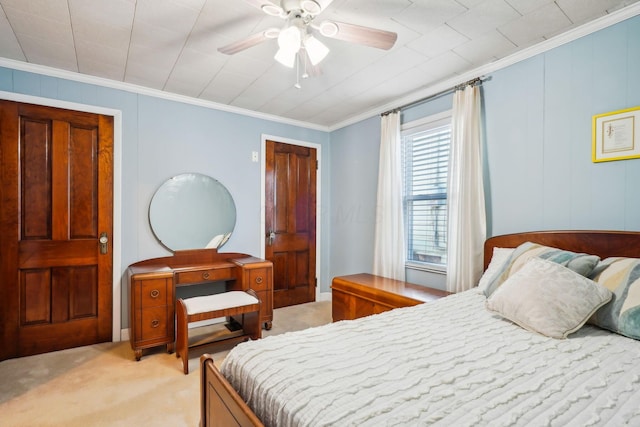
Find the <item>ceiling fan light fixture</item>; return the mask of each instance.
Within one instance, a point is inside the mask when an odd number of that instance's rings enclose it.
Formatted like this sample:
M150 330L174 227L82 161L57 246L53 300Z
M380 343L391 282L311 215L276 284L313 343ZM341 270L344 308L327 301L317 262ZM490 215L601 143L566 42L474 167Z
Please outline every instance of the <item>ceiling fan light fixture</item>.
M289 51L297 52L300 48L302 40L300 28L294 25L287 27L279 32L278 38L278 42L279 48Z
M283 65L289 68L293 68L295 64L296 54L297 56L297 51L292 51L280 48L275 55L274 59Z
M279 50L274 57L280 63L290 68L293 68L297 54L302 44L302 35L300 27L297 25L290 25L279 32L278 39Z
M329 48L317 39L311 35L309 35L305 38L304 45L305 49L308 55L311 64L315 66L319 63L326 57L329 52Z

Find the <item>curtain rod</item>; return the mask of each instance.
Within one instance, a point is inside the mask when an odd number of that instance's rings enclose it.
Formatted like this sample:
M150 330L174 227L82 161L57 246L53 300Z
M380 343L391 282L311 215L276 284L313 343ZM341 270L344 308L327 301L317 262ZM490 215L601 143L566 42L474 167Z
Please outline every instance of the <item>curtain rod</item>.
M385 112L380 115L385 116L392 113L400 111L407 108L419 105L423 103L437 98L453 92L457 90L462 90L467 86L480 85L485 81L490 79L490 77L480 76L463 83L436 93L424 98L420 99Z

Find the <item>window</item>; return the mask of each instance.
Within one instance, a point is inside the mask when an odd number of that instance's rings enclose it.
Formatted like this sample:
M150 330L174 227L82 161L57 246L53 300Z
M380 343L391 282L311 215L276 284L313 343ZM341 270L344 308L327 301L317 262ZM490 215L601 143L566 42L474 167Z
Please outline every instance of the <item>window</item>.
M451 112L432 116L418 123L414 122L404 125L402 133L404 188L403 200L408 263L428 264L439 269L444 269L447 261L447 185L449 154L451 135Z

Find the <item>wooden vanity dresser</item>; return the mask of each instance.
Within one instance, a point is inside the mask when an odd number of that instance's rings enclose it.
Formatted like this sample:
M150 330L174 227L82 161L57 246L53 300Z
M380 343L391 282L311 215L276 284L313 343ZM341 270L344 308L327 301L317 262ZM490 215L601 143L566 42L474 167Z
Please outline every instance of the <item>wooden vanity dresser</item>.
M226 282L227 290L244 290L253 289L261 301L261 319L266 329L271 329L273 317L273 268L271 262L239 253L218 253L216 249L178 250L171 256L141 261L131 265L127 270L127 281L130 287L130 341L136 360L140 360L143 349L157 346L166 345L169 352L173 352L175 347L175 288L213 282Z

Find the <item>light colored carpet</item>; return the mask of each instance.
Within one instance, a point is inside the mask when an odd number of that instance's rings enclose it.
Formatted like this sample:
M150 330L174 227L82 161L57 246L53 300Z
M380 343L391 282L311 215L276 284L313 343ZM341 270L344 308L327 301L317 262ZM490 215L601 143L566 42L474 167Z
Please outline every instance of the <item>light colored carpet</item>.
M206 351L212 353L218 366L228 351L217 347L206 347L190 352L190 375L183 375L181 360L161 349L146 351L138 363L128 342L99 344L0 362L0 426L63 426L67 427L106 426L198 426L200 409L199 356ZM269 331L263 331L263 337L325 324L331 322L331 302L323 301L274 310L273 328Z

